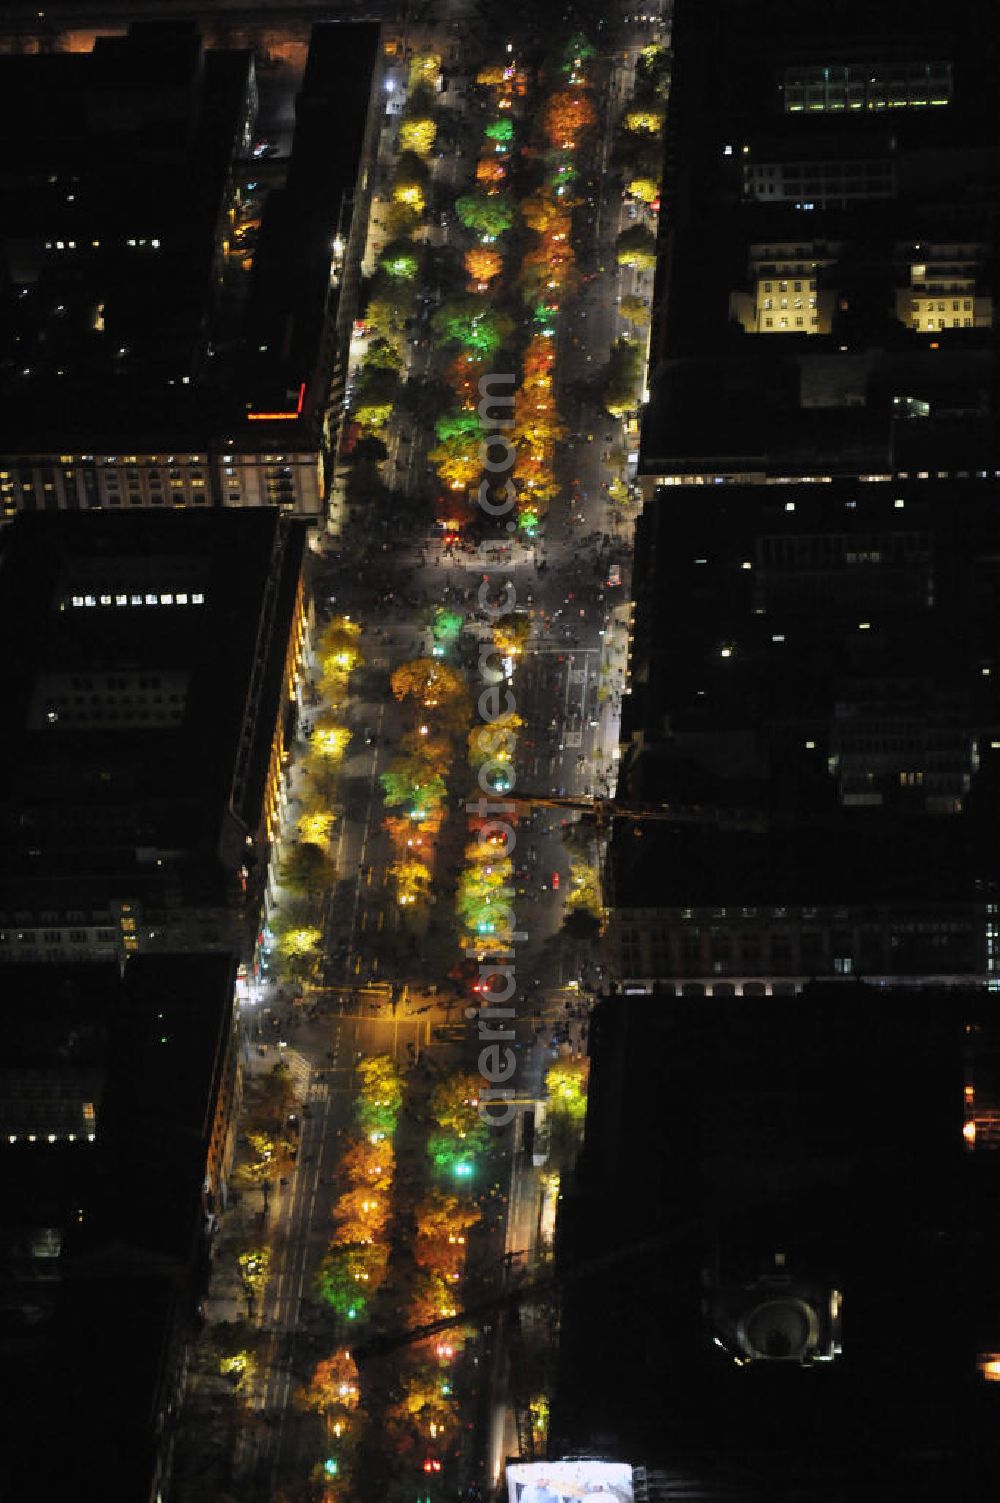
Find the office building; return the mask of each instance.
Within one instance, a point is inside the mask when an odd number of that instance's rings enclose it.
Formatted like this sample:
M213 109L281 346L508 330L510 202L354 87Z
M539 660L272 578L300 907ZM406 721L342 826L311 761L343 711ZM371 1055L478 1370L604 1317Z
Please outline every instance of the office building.
M116 964L7 966L4 971L4 1044L0 1080L0 1243L4 1274L0 1334L5 1442L0 1451L0 1488L7 1497L104 1498L132 1503L167 1497L174 1433L185 1383L187 1351L207 1281L211 1245L232 1159L233 1103L240 1086L234 1003L236 958L228 955L157 955Z
M255 140L258 92L252 52L205 46L192 23L142 22L120 36L98 37L91 52L0 57L0 127L13 147L0 189L0 350L0 514L7 521L22 511L277 505L316 521L324 517L329 459L339 426L344 366L357 293L378 110L372 102L379 57L376 25L322 25L314 28L285 173Z
M550 1433L552 1454L624 1456L645 1471L649 1498L865 1500L944 1496L970 1501L990 1498L996 1463L1000 1314L994 1275L999 1157L970 1147L968 1090L997 1084L992 1000L984 990L900 992L822 984L795 998L611 998L598 1005L591 1026L591 1079L584 1147L574 1177L564 1181L557 1238L562 1308L559 1362Z
M5 641L22 644L0 666L0 691L8 732L3 741L0 804L0 961L109 959L154 951L213 950L236 954L248 968L258 955L271 856L286 795L287 747L294 728L310 619L302 574L306 525L273 508L157 514L149 511L20 516L4 537L0 563L0 620Z

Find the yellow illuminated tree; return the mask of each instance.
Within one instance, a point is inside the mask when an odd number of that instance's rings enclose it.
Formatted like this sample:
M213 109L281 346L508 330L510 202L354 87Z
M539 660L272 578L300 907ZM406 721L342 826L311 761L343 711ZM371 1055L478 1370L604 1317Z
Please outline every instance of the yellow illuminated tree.
M660 189L658 184L654 179L646 177L636 177L628 182L626 191L630 195L648 204L652 203L658 197Z
M432 658L419 658L403 663L391 676L392 695L400 702L415 701L421 708L434 708L452 701L461 700L467 696L464 679L458 671Z
M545 1081L550 1109L554 1114L564 1116L581 1123L586 1114L586 1096L589 1064L587 1060L564 1059L554 1062L546 1072Z
M646 299L636 294L626 294L620 299L619 310L622 316L630 322L636 325L641 326L649 322L650 314L649 304Z
M479 1093L481 1083L478 1076L467 1073L460 1073L447 1077L436 1086L431 1096L429 1105L430 1115L439 1126L453 1132L460 1137L465 1137L481 1124L478 1111Z
M570 868L570 889L566 897L566 908L572 910L580 910L590 913L599 919L602 914L602 907L599 872L593 865L580 861L572 861Z
M397 887L399 902L401 906L411 905L426 899L430 891L431 875L430 867L418 860L410 859L393 863L389 871Z
M331 762L339 762L343 757L350 742L351 732L349 728L329 720L325 717L320 717L319 723L314 726L310 742L311 751L316 756Z
M513 760L518 730L522 728L524 723L522 717L515 712L506 712L487 725L475 726L468 735L468 754L470 763L475 767L490 759L509 762ZM489 846L480 848L489 851Z
M238 1255L237 1261L241 1279L247 1293L258 1299L265 1289L271 1266L271 1249L266 1246L256 1246L245 1250Z
M402 150L412 152L423 158L429 156L433 148L437 130L434 120L424 115L411 118L404 119L400 127L399 145Z
M493 87L501 86L505 82L503 65L497 64L489 64L480 68L476 75L475 81L478 85Z
M418 87L435 89L441 73L441 56L431 52L414 53L410 61L408 76L408 91L411 92Z
M331 810L320 805L316 805L303 811L297 822L297 829L302 841L321 846L329 841L335 821L335 815Z
M639 106L631 107L626 113L623 122L625 129L630 132L640 134L657 134L661 131L662 121L660 115L651 109Z

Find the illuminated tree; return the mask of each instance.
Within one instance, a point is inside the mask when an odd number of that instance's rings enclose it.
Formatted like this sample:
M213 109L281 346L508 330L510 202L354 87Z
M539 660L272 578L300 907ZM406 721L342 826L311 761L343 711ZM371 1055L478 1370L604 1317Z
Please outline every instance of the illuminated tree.
M544 111L543 120L544 129L549 139L555 146L565 149L572 149L576 144L580 135L596 122L596 112L588 94L578 90L559 91L551 96Z
M615 506L625 506L629 500L629 493L627 485L620 479L616 478L609 483L608 490L608 498Z
M647 177L637 177L628 182L626 192L630 195L648 204L653 203L659 195L660 190L659 185L654 179Z
M452 1441L459 1424L459 1415L456 1397L451 1384L438 1367L424 1364L403 1375L400 1384L402 1396L389 1412L390 1423L411 1426L425 1443L431 1441L439 1448Z
M586 862L573 860L570 869L570 889L566 897L566 909L589 912L599 919L602 915L602 906L599 873L596 867Z
M465 253L464 261L466 270L471 280L478 284L487 284L502 272L503 262L501 256L494 251L483 248L473 248Z
M425 863L412 859L395 863L390 868L390 873L397 886L399 904L403 906L425 900L429 893L431 880L431 870Z
M419 88L436 88L441 72L441 57L431 52L421 52L413 55L410 61L408 73L408 89L410 93Z
M449 1237L464 1234L482 1220L481 1210L475 1203L435 1188L431 1190L417 1206L414 1212L418 1238L447 1241Z
M306 842L297 842L291 849L280 867L279 878L281 885L298 894L316 893L329 887L335 878L335 867L326 854L319 846Z
M207 1334L211 1346L217 1355L220 1375L228 1378L237 1392L244 1392L251 1386L258 1367L258 1355L261 1345L261 1330L247 1321L225 1321L210 1327Z
M392 1145L387 1139L373 1144L365 1139L351 1144L340 1159L340 1172L353 1184L364 1184L374 1190L388 1193L394 1176L395 1154Z
M422 158L428 157L433 148L437 130L436 122L428 116L416 116L416 117L404 119L400 127L399 143L402 150L413 153Z
M388 343L398 340L405 329L405 320L408 315L387 298L381 297L372 297L369 301L365 315L365 322L368 328Z
M409 1310L411 1328L429 1324L437 1320L451 1318L459 1313L458 1297L448 1282L439 1274L420 1271L414 1279Z
M437 420L434 425L435 434L438 440L443 443L456 439L470 440L478 440L481 434L482 426L476 411L468 406L444 412Z
M477 164L475 174L477 182L487 185L497 185L503 182L507 175L507 167L503 161L495 157L481 158Z
M468 296L452 300L442 306L432 317L431 326L436 337L443 343L458 343L478 357L490 356L512 333L513 324L509 317L492 309L479 298Z
M335 1203L331 1214L337 1226L341 1240L351 1244L377 1241L384 1229L390 1212L388 1197L365 1186L349 1190L340 1196Z
M472 727L468 737L468 754L470 763L475 767L490 759L512 762L516 746L517 732L524 724L522 717L513 711L504 713L489 724ZM488 851L488 846L479 849Z
M443 379L459 398L470 404L477 402L479 393L478 384L487 367L484 362L468 352L462 352L444 368Z
M318 960L322 933L313 920L313 904L300 902L285 905L269 919L269 927L275 938L274 952L280 973L288 980L303 980L310 976Z
M482 86L496 87L502 85L505 81L503 65L491 64L480 68L475 77L475 82Z
M622 316L630 322L639 326L645 325L649 321L650 313L649 305L646 299L636 294L626 294L620 299L619 310Z
M335 819L334 812L315 803L299 816L296 827L301 838L304 843L322 846L329 841Z
M329 762L336 763L342 760L350 741L351 733L349 728L335 722L327 715L322 715L314 727L310 742L311 751L316 757L324 759Z
M431 708L448 703L467 699L467 693L463 676L455 670L431 658L418 658L402 664L391 676L391 686L394 697L400 702L415 701L424 708Z
M589 1063L585 1060L580 1061L567 1059L554 1062L546 1072L545 1083L550 1111L554 1114L565 1116L575 1122L582 1122L586 1114L586 1097Z
M646 107L636 105L626 111L623 121L623 125L626 130L632 133L654 135L660 132L662 125L661 116L656 111Z
M252 1158L241 1170L241 1177L250 1183L259 1185L272 1182L290 1171L294 1163L294 1148L288 1140L269 1132L258 1130L249 1132L247 1136Z
M314 1278L317 1296L343 1318L354 1321L365 1317L368 1302L384 1280L388 1261L388 1247L380 1243L353 1245L343 1243L332 1247L323 1255Z
M616 241L616 256L619 264L648 269L655 265L656 255L656 241L651 232L642 225L632 225L619 234Z
M513 210L507 193L478 191L456 199L455 210L462 224L468 229L494 239L509 229L513 219Z
M328 1436L338 1441L344 1440L349 1433L350 1418L359 1405L360 1391L357 1368L348 1350L343 1349L316 1364L310 1382L297 1392L296 1397L300 1407L318 1413L324 1420Z
M408 205L422 215L425 204L425 192L428 176L427 168L421 157L414 151L402 151L398 157L392 179L392 196L396 202Z
M481 1082L477 1075L461 1073L446 1078L436 1086L431 1096L429 1106L430 1115L438 1125L453 1132L461 1138L481 1123L478 1111L479 1094Z
M398 280L411 281L417 276L420 261L418 249L412 241L402 238L387 242L379 257L379 266L388 276Z
M437 445L428 452L428 461L435 466L440 480L453 491L465 491L475 484L482 472L482 460L480 456L478 439L466 438L456 435Z
M395 757L380 778L386 805L391 808L405 806L412 811L419 811L431 805L439 806L447 795L443 775L423 758L411 756Z
M398 1113L402 1101L402 1073L390 1055L370 1055L360 1061L357 1067L360 1095L364 1101Z
M237 1261L241 1280L246 1294L255 1299L259 1299L265 1289L271 1266L271 1249L267 1246L257 1246L249 1248L238 1254Z
M317 643L317 652L323 663L324 671L333 671L347 672L359 665L362 660L359 644L361 630L360 625L342 616L333 618L322 630Z
M484 135L489 139L497 143L505 144L512 142L514 135L514 124L509 118L501 118L488 123L484 129Z
M540 234L557 233L569 235L571 220L564 205L556 200L547 192L539 191L524 200L520 206L521 217L528 226Z

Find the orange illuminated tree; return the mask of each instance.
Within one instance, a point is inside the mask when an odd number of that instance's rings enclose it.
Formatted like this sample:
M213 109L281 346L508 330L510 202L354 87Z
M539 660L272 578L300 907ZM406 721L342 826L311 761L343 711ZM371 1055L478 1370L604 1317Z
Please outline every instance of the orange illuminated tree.
M543 122L546 135L554 146L564 149L573 149L582 133L596 123L596 112L588 94L579 89L558 91L551 96L544 111Z

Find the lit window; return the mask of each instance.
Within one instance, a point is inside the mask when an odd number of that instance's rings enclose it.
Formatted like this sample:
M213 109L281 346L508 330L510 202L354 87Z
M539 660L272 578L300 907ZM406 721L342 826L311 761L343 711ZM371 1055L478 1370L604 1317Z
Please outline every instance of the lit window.
M204 603L204 594L200 592L194 592L191 596L191 603L196 605Z
M160 595L160 601L162 604L169 605L173 604L174 598L172 594L168 593L165 593Z
M145 603L148 605L154 605L158 604L158 595L155 593L147 593L145 596Z
M128 596L124 594L119 594L115 596L115 604L120 607L128 605Z

